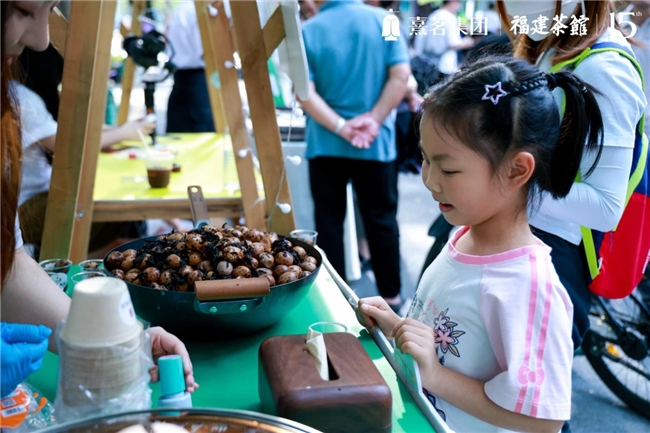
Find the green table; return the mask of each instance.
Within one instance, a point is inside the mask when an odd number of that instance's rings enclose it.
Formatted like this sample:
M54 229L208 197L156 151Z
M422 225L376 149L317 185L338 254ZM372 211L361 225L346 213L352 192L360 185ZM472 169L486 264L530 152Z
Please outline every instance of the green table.
M181 166L181 172L172 173L169 187L155 189L150 187L143 159L144 150L140 147L128 148L128 146L140 146L139 143L126 141L114 148L118 150L110 153L101 153L98 160L95 185L93 196L94 206L93 221L128 221L155 218L191 218L187 198L187 187L191 185L200 185L211 214L229 217L238 216L241 209L241 194L237 169L233 152L230 136L212 133L193 133L191 134L172 134L158 138L158 143L173 150L176 155L175 162ZM263 191L260 174L255 172L259 192L263 196Z
M393 432L429 432L433 430L407 391L398 380L395 373L368 333L358 324L353 311L327 272L323 268L308 296L278 324L266 330L248 337L230 341L198 342L191 342L187 344L194 366L195 378L201 387L193 395L194 407L221 408L261 411L258 393L258 350L260 345L266 338L277 335L306 334L308 325L314 322L326 320L344 323L353 334L358 335L362 344L390 387L393 398ZM53 398L55 394L58 356L48 353L43 366L39 371L30 377L30 381L48 397ZM158 385L152 384L152 398L155 403L160 395Z

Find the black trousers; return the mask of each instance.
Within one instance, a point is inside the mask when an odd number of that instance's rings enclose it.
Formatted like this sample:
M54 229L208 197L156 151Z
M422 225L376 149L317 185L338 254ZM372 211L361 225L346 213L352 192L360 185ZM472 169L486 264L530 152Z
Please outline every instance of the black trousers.
M398 196L397 187L397 165L393 162L388 163L331 157L320 157L309 160L310 184L314 205L316 229L318 233L318 244L326 253L335 270L345 278L345 255L343 238L346 209L346 186L350 179L357 194L357 198L367 237L378 289L381 295L388 298L397 296L400 292L400 268L399 231L396 217Z
M204 68L199 69L185 69L176 71L174 75L174 84L168 101L167 122L166 131L179 133L186 132L214 132L215 128L211 108Z
M575 245L553 234L531 227L534 235L551 248L551 259L560 280L570 296L574 310L572 337L574 345L574 350L579 347L590 325L588 316L591 304L591 293L587 284L589 280L589 272L583 245Z

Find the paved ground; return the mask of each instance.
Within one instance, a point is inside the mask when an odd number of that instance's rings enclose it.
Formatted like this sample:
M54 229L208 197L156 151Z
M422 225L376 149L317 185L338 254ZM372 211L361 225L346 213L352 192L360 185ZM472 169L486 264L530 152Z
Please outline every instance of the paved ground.
M579 433L650 432L650 421L629 410L603 383L594 372L584 356L577 356L574 361L573 375L572 420L570 424L572 432ZM401 238L403 295L408 299L412 298L424 259L433 241L427 234L429 226L439 212L427 190L423 186L419 176L401 174L399 181L399 204L398 217ZM360 297L377 295L372 270L365 273L362 279L351 284ZM409 308L407 304L402 312Z

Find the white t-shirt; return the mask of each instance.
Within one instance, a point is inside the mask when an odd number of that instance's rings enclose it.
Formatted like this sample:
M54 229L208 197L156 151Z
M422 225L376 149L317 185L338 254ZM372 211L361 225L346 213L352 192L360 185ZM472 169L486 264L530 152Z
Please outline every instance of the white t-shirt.
M22 161L22 177L18 205L20 206L36 195L49 190L52 168L43 149L35 143L57 134L57 124L47 109L41 97L31 90L17 82L12 82L21 121L23 154Z
M435 10L426 20L427 35L416 35L414 38L414 50L416 54L426 56L428 52L441 57L437 65L438 70L445 74L452 74L458 70L458 54L456 50L451 50L450 47L459 45L462 41L458 28L458 23L456 15L443 8ZM435 32L433 28L437 29Z
M605 232L613 229L619 221L623 211L633 155L633 150L637 124L646 108L646 101L639 73L628 59L615 52L604 52L589 56L572 72L603 93L597 97L603 119L604 131L604 149L598 165L589 177L573 185L569 194L564 199L554 200L549 194L544 198L538 212L529 214L530 223L535 227L556 235L576 245L581 243L580 225ZM609 28L607 32L596 42L614 42L629 49L630 45L619 31ZM539 68L544 71L549 71L551 52L540 61ZM582 173L586 172L594 160L587 155L582 160L581 167ZM553 92L559 105L563 99L563 91L558 88Z
M507 410L533 417L557 420L569 420L571 406L571 372L573 356L573 345L571 337L573 308L569 296L561 284L550 259L550 248L541 243L489 256L470 256L455 250L455 243L469 230L466 226L455 233L445 248L424 273L407 317L417 320L433 328L438 356L444 366L484 382L484 389L489 399ZM466 413L437 397L429 395L430 400L450 427L457 432L507 432Z
M193 1L185 1L174 8L167 32L167 38L173 50L173 55L172 62L180 69L196 69L205 67L204 54L195 6Z

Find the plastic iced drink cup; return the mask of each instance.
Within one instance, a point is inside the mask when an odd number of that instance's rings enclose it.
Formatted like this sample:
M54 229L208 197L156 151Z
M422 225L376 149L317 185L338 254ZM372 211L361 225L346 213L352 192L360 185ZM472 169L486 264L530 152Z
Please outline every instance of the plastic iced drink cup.
M165 151L161 151L149 150L146 155L145 159L149 183L152 188L163 188L167 187L169 183L175 157L173 153Z

